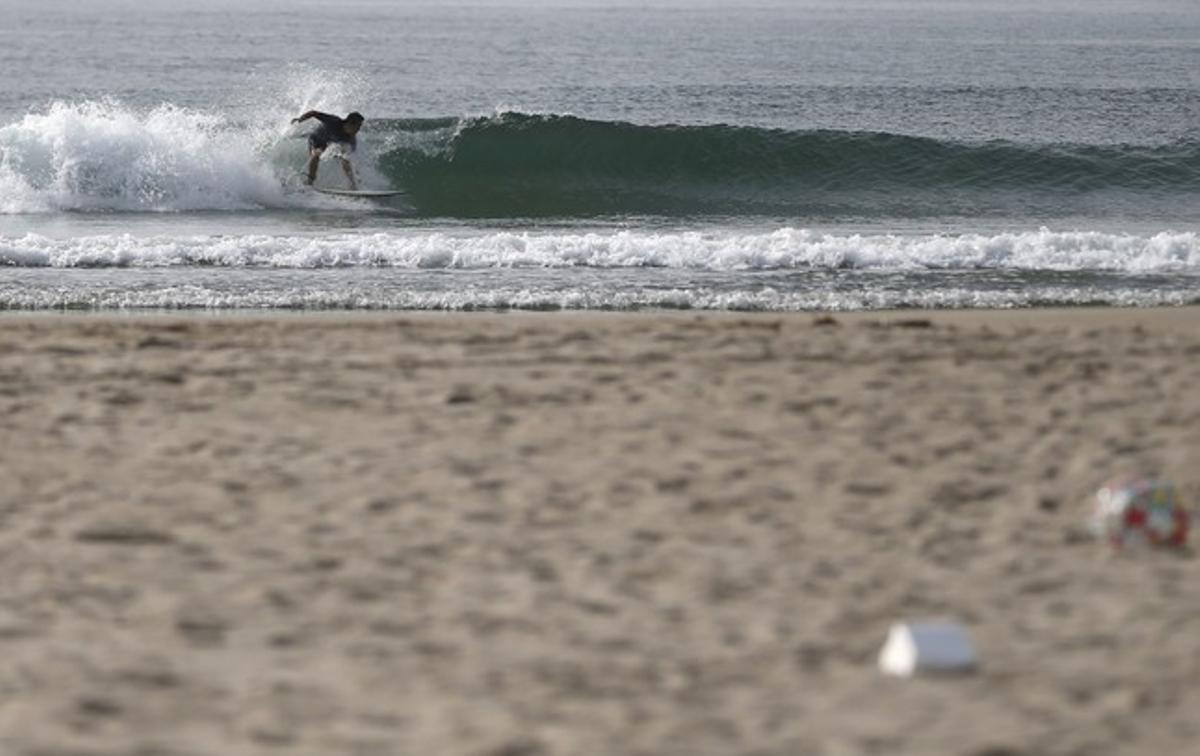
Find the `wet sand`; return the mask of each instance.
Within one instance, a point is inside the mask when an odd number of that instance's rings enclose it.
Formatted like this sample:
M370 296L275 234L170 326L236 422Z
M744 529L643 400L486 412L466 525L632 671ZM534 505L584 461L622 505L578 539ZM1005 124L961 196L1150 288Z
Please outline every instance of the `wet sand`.
M167 754L971 754L1186 754L1200 739L1200 565L1192 552L1113 555L1086 532L1087 497L1108 477L1130 470L1171 477L1193 503L1200 497L1200 310L1180 309L839 315L534 314L259 316L4 316L0 326L0 753L16 756ZM875 655L895 619L955 616L971 630L983 663L976 675L902 680L881 677Z

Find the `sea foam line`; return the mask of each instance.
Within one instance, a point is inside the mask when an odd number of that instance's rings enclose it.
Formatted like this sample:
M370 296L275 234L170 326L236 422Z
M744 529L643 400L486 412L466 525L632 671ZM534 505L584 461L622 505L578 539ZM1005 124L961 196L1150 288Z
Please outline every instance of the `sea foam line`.
M1151 235L1115 234L1092 231L1057 232L1046 229L1012 233L945 235L835 234L804 229L784 228L764 233L615 231L611 232L543 233L498 232L478 234L398 232L348 233L317 235L95 235L59 239L36 234L0 238L0 266L76 268L203 266L283 268L380 267L419 269L555 268L570 267L611 268L653 267L717 271L801 269L955 270L992 269L1125 272L1129 273L1200 272L1200 237L1194 232L1165 231Z
M1106 289L1087 286L1037 286L1015 291L980 290L967 288L834 291L783 291L769 287L755 290L721 291L705 288L626 288L616 289L535 287L453 288L425 291L370 286L310 287L287 286L231 290L193 283L142 289L111 286L9 285L0 282L0 310L416 310L606 310L625 311L651 309L718 310L775 312L904 309L1016 308L1036 306L1176 306L1200 303L1200 292L1178 289L1151 291L1123 288Z

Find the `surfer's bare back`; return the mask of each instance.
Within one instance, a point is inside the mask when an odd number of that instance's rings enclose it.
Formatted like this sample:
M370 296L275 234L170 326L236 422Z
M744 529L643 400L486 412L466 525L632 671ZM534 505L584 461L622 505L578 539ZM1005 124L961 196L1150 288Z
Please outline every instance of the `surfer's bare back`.
M331 143L343 145L346 153L353 152L356 147L356 137L365 119L359 112L350 112L344 119L314 110L311 110L292 120L292 123L299 123L315 117L322 124L308 136L309 156L306 183L310 185L315 182L321 156ZM339 155L338 157L346 174L351 189L357 189L357 184L350 161Z

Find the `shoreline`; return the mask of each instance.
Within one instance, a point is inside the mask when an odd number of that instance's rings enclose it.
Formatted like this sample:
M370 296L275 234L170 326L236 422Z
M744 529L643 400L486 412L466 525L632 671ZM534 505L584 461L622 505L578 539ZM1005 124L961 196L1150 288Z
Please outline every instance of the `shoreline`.
M541 321L561 318L572 321L633 319L692 320L776 319L799 322L831 318L838 323L851 324L871 323L894 324L899 321L929 321L932 325L1016 327L1074 327L1114 325L1136 325L1157 329L1186 328L1194 317L1200 323L1200 304L1157 306L1066 306L1003 308L987 308L778 311L650 309L628 310L596 310L578 309L544 310L506 309L451 310L237 309L152 309L79 311L41 310L0 310L0 319L7 321L74 320L112 320L116 322L158 322L174 319L185 321L270 321L297 322L309 319L315 322L375 323L396 320L428 320L432 321L497 319Z

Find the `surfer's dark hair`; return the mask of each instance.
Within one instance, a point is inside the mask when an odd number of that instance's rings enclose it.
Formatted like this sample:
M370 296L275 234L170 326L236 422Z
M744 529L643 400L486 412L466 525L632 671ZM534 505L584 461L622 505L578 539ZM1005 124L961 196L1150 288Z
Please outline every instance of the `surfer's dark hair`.
M345 121L353 123L362 123L365 119L360 113L356 112L350 112L345 119Z

